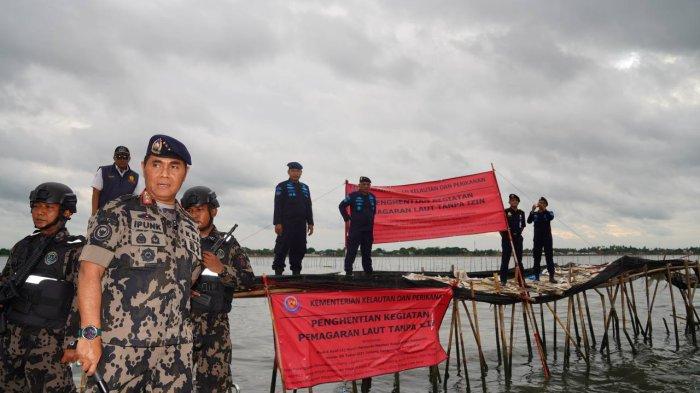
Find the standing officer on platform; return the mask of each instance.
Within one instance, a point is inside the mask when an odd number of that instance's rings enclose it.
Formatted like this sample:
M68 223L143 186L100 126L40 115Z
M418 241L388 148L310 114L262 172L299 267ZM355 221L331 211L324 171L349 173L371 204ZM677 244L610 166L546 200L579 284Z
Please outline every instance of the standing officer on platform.
M74 338L77 332L78 318L74 296L79 264L78 259L85 240L82 236L70 236L64 225L76 211L77 198L70 188L60 183L43 183L31 192L29 197L32 217L36 232L20 241L12 248L10 256L0 278L0 380L1 392L17 393L40 392L75 392L70 367L66 363L76 361Z
M523 251L523 240L522 233L526 225L525 213L518 206L520 202L520 198L515 194L509 194L509 208L505 209L505 214L507 218L508 224L512 237L512 241L515 248L515 253L520 270L524 275L524 270L522 261ZM502 258L500 272L500 280L502 284L506 284L509 263L512 253L512 249L510 239L507 231L500 232L502 239Z
M201 239L204 270L195 284L193 292L192 311L192 319L194 327L194 361L196 372L196 392L228 392L234 387L231 372L232 345L228 314L231 310L234 289L250 286L254 280L254 274L247 256L236 239L232 236L224 241L221 247L214 254L211 248L227 234L219 231L212 221L217 214L219 205L216 194L208 187L197 186L187 190L181 200L181 204L196 221ZM209 298L208 302L200 301L205 297Z
M551 229L551 222L554 218L554 212L547 210L548 202L545 197L541 197L536 205L533 205L532 210L529 215L527 221L529 223L534 223L533 265L535 281L539 281L541 267L540 266L542 251L544 249L546 264L549 275L549 283L557 283L554 277L555 271L553 257L553 241Z
M273 223L277 235L275 247L275 255L272 267L276 275L281 275L285 267L285 258L289 253L289 264L293 275L299 275L302 268L302 260L306 252L306 235L312 236L314 227L311 197L309 187L299 181L303 167L299 162L291 162L287 164L289 179L276 185Z
M83 370L90 376L97 371L102 375L110 391L127 393L136 392L193 392L192 326L189 320L191 289L201 270L201 252L199 232L195 222L176 200L176 195L185 179L192 161L188 150L180 141L165 135L154 135L150 140L142 166L146 188L141 196L125 195L108 203L91 218L88 227L88 241L82 252L78 296L81 321L77 350ZM89 379L88 390L96 393L95 380Z
M353 265L357 253L358 247L361 247L362 261L362 266L366 275L371 275L373 270L372 266L371 253L373 238L373 229L374 219L376 212L376 199L375 195L369 192L371 185L371 180L367 177L362 176L359 180L358 191L349 194L339 205L339 209L344 221L346 222L350 221L350 225L347 243L347 249L344 267L347 276L353 275ZM350 215L346 210L350 207Z
M138 184L139 174L129 168L130 153L127 147L123 146L118 146L114 152L114 164L99 167L93 180L92 186L93 190L92 197L92 215L94 215L98 209L103 207L106 203L122 195L133 194Z

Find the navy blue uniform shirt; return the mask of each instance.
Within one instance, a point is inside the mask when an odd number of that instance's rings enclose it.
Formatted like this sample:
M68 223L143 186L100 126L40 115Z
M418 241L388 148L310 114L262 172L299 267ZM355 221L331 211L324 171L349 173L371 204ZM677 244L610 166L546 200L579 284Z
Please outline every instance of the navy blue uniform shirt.
M546 210L544 212L536 211L531 211L527 219L527 223L534 223L534 239L545 239L552 238L551 227L550 223L554 218L554 214L552 211Z
M376 197L371 193L364 194L358 191L356 191L346 196L346 197L339 205L340 212L346 222L350 219L350 231L372 231L373 227L374 219L376 212ZM350 214L348 214L347 209L348 205L350 208Z
M517 236L521 235L523 231L526 226L526 222L524 210L518 209L512 210L514 209L510 208L505 209L505 212L510 230L513 236ZM501 234L502 236L507 237L507 231L502 231Z
M274 208L273 225L281 224L287 222L305 222L309 225L314 225L312 210L312 204L309 187L305 184L300 182L294 182L289 179L278 184L275 189L275 199Z

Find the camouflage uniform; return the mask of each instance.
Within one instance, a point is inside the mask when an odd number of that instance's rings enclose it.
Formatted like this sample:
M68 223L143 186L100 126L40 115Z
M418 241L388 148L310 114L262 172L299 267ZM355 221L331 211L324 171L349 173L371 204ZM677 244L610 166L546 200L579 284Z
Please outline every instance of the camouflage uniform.
M197 225L179 204L170 212L133 195L127 195L110 202L91 219L88 226L88 241L79 259L95 263L106 268L102 281L101 321L103 352L98 368L110 390L124 392L192 392L192 328L189 319L191 286L201 270L201 252ZM88 382L88 390L98 392L92 377Z
M24 297L27 293L20 290L20 296L6 305L7 331L0 338L0 383L2 392L12 393L43 392L75 392L70 366L59 363L65 348L75 337L79 321L75 296L60 296L63 300L58 307L68 312L68 318L47 319L35 313L37 303L51 304L53 299L46 299L36 292L34 302ZM66 287L74 294L79 266L78 258L84 243L84 238L69 236L68 231L62 228L53 238L43 251L38 263L31 273L44 277L49 277L69 283ZM41 235L37 232L14 245L7 263L0 277L0 283L12 275L25 261ZM36 284L25 284L22 288L29 289L25 286Z
M218 305L216 311L205 311L193 305L192 317L194 328L194 359L196 367L196 386L198 392L229 392L233 385L231 370L231 354L232 348L228 315L231 310L231 302L234 288L248 287L253 283L254 275L249 259L235 238L231 238L228 242L224 243L217 253L218 257L224 265L224 271L216 278L223 287L223 291L219 293L219 299L213 300L212 304ZM201 239L202 249L209 250L225 234L213 228L209 236ZM203 274L194 287L206 293L207 284L203 283L208 277Z

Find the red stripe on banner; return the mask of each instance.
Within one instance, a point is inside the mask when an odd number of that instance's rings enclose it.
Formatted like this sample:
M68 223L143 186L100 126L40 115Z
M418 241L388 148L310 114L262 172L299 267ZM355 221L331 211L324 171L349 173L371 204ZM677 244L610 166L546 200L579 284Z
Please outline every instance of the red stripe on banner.
M393 186L372 187L371 191L377 199L377 211L374 224L374 243L386 243L502 231L507 229L503 205L494 171L430 182ZM358 185L346 183L346 195L356 190Z
M285 389L293 389L313 386L323 383L354 380L437 364L447 359L439 340L439 329L452 296L452 288L427 288L423 289L379 290L366 290L343 292L273 294L270 298L279 351L278 355Z

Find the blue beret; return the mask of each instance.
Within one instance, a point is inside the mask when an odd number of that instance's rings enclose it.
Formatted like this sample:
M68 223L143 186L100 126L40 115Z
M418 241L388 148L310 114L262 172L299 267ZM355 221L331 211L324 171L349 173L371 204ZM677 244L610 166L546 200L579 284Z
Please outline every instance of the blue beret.
M287 165L289 169L299 169L299 170L303 169L303 167L300 163L296 162L289 162Z
M149 141L146 154L146 158L150 155L164 157L177 158L183 160L187 165L191 165L191 156L185 145L176 139L166 135L158 134L152 136Z

